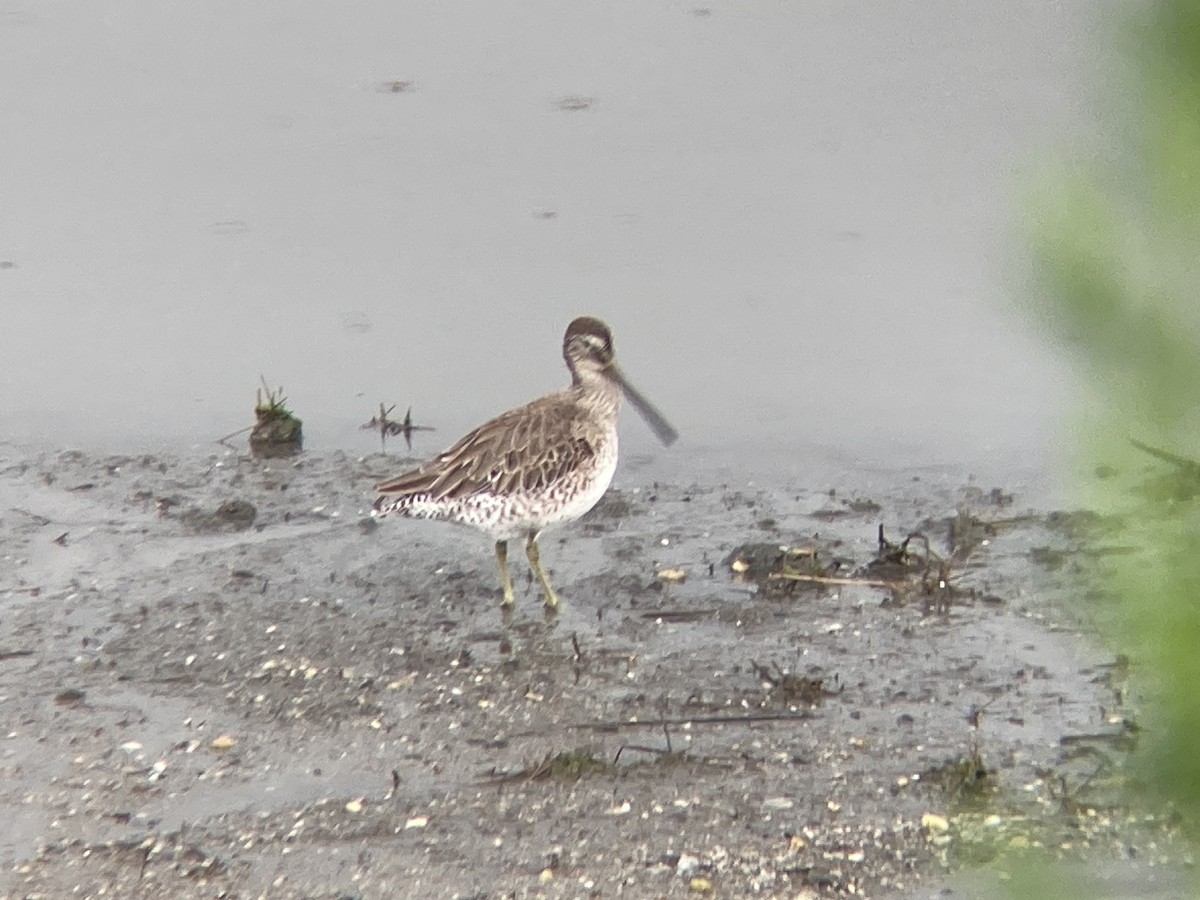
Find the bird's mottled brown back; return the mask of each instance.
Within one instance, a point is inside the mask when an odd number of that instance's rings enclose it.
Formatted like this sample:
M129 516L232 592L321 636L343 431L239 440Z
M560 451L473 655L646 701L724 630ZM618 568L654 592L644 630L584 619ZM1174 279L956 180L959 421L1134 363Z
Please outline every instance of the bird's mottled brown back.
M607 431L596 426L576 400L565 392L544 397L526 406L511 410L480 426L422 467L378 484L376 490L383 495L376 506L393 506L397 496L421 496L426 502L451 502L483 492L499 496L536 495L565 480L574 469L586 469L608 438Z

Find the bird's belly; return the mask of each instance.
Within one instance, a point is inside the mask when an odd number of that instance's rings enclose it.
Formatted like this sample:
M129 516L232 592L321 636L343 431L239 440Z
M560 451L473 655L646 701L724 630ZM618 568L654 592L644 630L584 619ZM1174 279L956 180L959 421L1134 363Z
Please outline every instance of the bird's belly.
M412 518L436 519L473 527L486 533L496 540L514 539L577 519L594 507L610 486L617 464L617 443L615 438L602 444L597 455L582 465L565 473L545 486L533 491L518 489L511 492L484 490L459 498L435 498L425 494L409 494L383 504L376 509L376 515L396 514Z
M616 467L616 448L611 445L589 466L570 473L537 493L520 492L507 496L481 495L473 498L479 505L478 513L483 513L474 524L489 534L496 540L505 540L520 537L578 519L595 506L610 486Z

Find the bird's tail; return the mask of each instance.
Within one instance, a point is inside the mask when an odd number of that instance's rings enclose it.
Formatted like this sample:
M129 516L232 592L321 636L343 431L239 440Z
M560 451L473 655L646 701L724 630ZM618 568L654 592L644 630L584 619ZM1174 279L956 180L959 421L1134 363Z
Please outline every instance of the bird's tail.
M381 518L395 512L398 512L403 505L406 499L405 495L380 495L375 501L371 510L371 516Z

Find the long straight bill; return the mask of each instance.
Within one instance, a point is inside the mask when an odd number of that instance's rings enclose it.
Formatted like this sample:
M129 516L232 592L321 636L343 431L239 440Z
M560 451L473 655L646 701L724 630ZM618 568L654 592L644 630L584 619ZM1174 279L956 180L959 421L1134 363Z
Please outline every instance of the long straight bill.
M679 436L677 431L653 405L631 384L622 371L613 366L613 371L623 390L626 397L646 422L664 446L670 446Z

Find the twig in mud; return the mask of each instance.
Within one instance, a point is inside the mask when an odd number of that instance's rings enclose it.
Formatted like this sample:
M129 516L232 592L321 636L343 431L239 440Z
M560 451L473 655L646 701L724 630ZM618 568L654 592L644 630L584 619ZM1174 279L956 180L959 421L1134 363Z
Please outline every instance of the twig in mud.
M798 546L788 546L769 542L743 544L726 557L724 564L729 566L736 580L749 580L756 583L763 596L769 599L779 599L792 596L796 587L803 582L820 584L825 579L832 579L847 561L833 558L827 561L822 560L823 549L816 542Z
M534 780L540 777L549 775L553 754L548 754L541 762L534 766L514 773L482 779L483 783L498 784L508 784Z
M903 582L895 581L849 577L823 576L786 572L769 573L768 579L777 579L835 585L852 585L887 588L894 588L900 586Z
M9 659L33 656L35 651L26 649L20 649L22 650L0 651L0 661L5 661Z
M882 523L879 527L877 557L861 570L871 574L893 576L887 586L893 591L896 600L900 600L900 595L917 589L924 598L926 607L945 612L949 610L954 591L953 584L952 563L963 561L953 557L949 561L932 550L928 537L923 532L912 532L899 544L887 541ZM923 549L923 554L912 554L909 546L915 542Z
M1040 522L1047 517L1037 514L1029 513L1015 516L993 519L990 520L986 523L993 528L999 528Z
M661 758L674 757L680 759L684 759L684 754L675 752L668 747L667 749L657 748L641 745L626 744L620 747L614 757L613 762L613 766L618 763L621 755L623 751L639 752L658 755Z
M938 555L932 551L928 536L921 532L910 532L899 545L893 545L886 541L884 535L883 525L881 524L878 531L879 549L879 554L881 558L890 554L897 561L907 563L911 558L909 551L909 544L915 540L924 546L925 558L927 562Z
M225 445L228 440L232 438L252 430L256 426L250 425L217 439L215 442L219 444Z
M807 721L816 717L815 713L803 711L775 714L756 714L741 716L705 716L675 719L655 719L644 721L613 721L589 723L571 723L565 726L570 729L617 732L624 728L657 728L669 725L681 727L692 725L727 724L740 724L791 721Z
M1136 732L1126 728L1119 731L1082 734L1063 735L1059 740L1060 746L1065 747L1091 743L1109 745L1127 751L1132 751L1136 746L1137 741Z
M662 726L667 747L668 752L672 751L672 745L667 717L667 713L670 707L668 696L664 694L660 700L659 706Z
M40 586L33 586L29 587L16 587L0 588L0 594L9 593L26 593L33 597L38 597L42 589Z
M412 447L412 433L420 431L436 431L433 427L413 424L410 405L403 420L398 421L391 419L390 415L395 408L395 404L386 408L381 401L378 416L373 416L370 421L361 426L361 430L379 430L381 441L381 448L386 450L386 438L390 436L402 436L406 443L407 449L411 451Z

